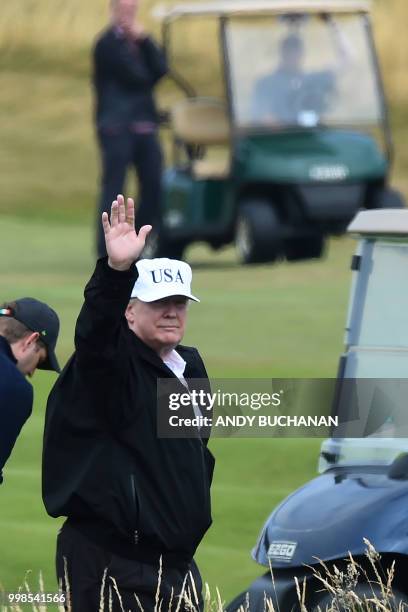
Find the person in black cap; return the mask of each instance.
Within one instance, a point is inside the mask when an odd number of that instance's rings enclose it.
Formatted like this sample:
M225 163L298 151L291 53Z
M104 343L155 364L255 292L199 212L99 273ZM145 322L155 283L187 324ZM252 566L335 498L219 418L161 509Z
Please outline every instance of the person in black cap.
M59 320L57 314L48 306L44 303L32 298L22 298L12 302L6 303L0 306L0 484L3 480L2 470L11 453L17 438L24 424L31 414L33 401L33 390L31 384L25 379L32 376L37 368L59 372L60 368L55 353L55 348L59 331Z

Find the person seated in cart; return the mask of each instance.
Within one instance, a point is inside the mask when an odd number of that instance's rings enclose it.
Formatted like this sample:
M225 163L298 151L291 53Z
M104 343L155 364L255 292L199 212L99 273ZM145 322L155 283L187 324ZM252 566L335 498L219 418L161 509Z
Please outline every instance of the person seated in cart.
M290 32L281 40L279 48L279 62L277 67L272 73L258 79L255 85L251 108L251 114L254 121L263 123L268 122L287 124L315 125L318 121L318 117L330 108L336 89L337 76L349 65L351 56L349 47L337 25L332 19L325 15L321 18L330 25L336 49L336 64L321 70L308 71L303 68L306 52L304 39L297 30Z

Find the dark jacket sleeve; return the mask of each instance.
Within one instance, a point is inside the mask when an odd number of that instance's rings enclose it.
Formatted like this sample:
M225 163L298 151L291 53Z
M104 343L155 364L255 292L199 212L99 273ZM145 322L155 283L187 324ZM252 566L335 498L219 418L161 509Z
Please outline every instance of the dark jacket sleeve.
M0 483L3 481L2 470L11 453L22 428L32 412L33 392L31 385L25 382L16 386L9 384L7 388L2 388L1 393L1 418L0 441Z
M141 89L150 87L166 73L167 67L163 52L158 48L152 40L148 37L140 44L140 51L146 54L147 62L137 61L137 57L125 39L115 37L111 34L110 36L101 38L96 44L94 54L95 71L103 73L108 72L115 75L115 78L130 88Z
M156 82L168 73L168 66L164 50L156 44L154 40L148 35L141 43L142 52L144 53L152 75L153 81Z
M110 367L116 370L120 367L121 328L124 324L124 315L133 287L138 275L136 266L132 265L129 270L122 272L115 271L107 264L107 258L98 260L94 273L86 286L84 294L85 300L76 323L75 336L75 345L77 358L79 366L94 369Z

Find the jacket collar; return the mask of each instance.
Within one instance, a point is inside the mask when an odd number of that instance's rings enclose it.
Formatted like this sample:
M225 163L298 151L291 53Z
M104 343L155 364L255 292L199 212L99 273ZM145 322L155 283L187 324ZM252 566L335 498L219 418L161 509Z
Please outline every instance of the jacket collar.
M0 335L0 353L5 355L15 364L17 364L17 361L11 349L11 347L9 343L4 337Z
M148 346L132 331L127 327L127 321L126 324L127 330L132 343L136 350L139 356L145 361L146 361L162 372L167 377L170 375L175 376L162 360L156 352Z
M129 334L132 342L137 351L138 355L143 359L160 370L168 376L175 376L173 372L166 365L155 351L148 346L133 332L127 328ZM186 362L185 377L191 377L191 349L187 348L182 345L178 345L175 349Z

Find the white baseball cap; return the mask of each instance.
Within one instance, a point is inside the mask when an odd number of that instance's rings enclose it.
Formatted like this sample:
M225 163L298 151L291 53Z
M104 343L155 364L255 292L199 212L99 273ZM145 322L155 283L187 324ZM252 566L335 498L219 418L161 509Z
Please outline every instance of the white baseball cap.
M200 300L191 294L192 271L190 266L185 262L173 259L165 258L156 258L154 259L144 259L140 260L135 264L137 268L139 275L132 291L131 298L137 298L144 302L150 302L177 295L184 296L199 303Z

